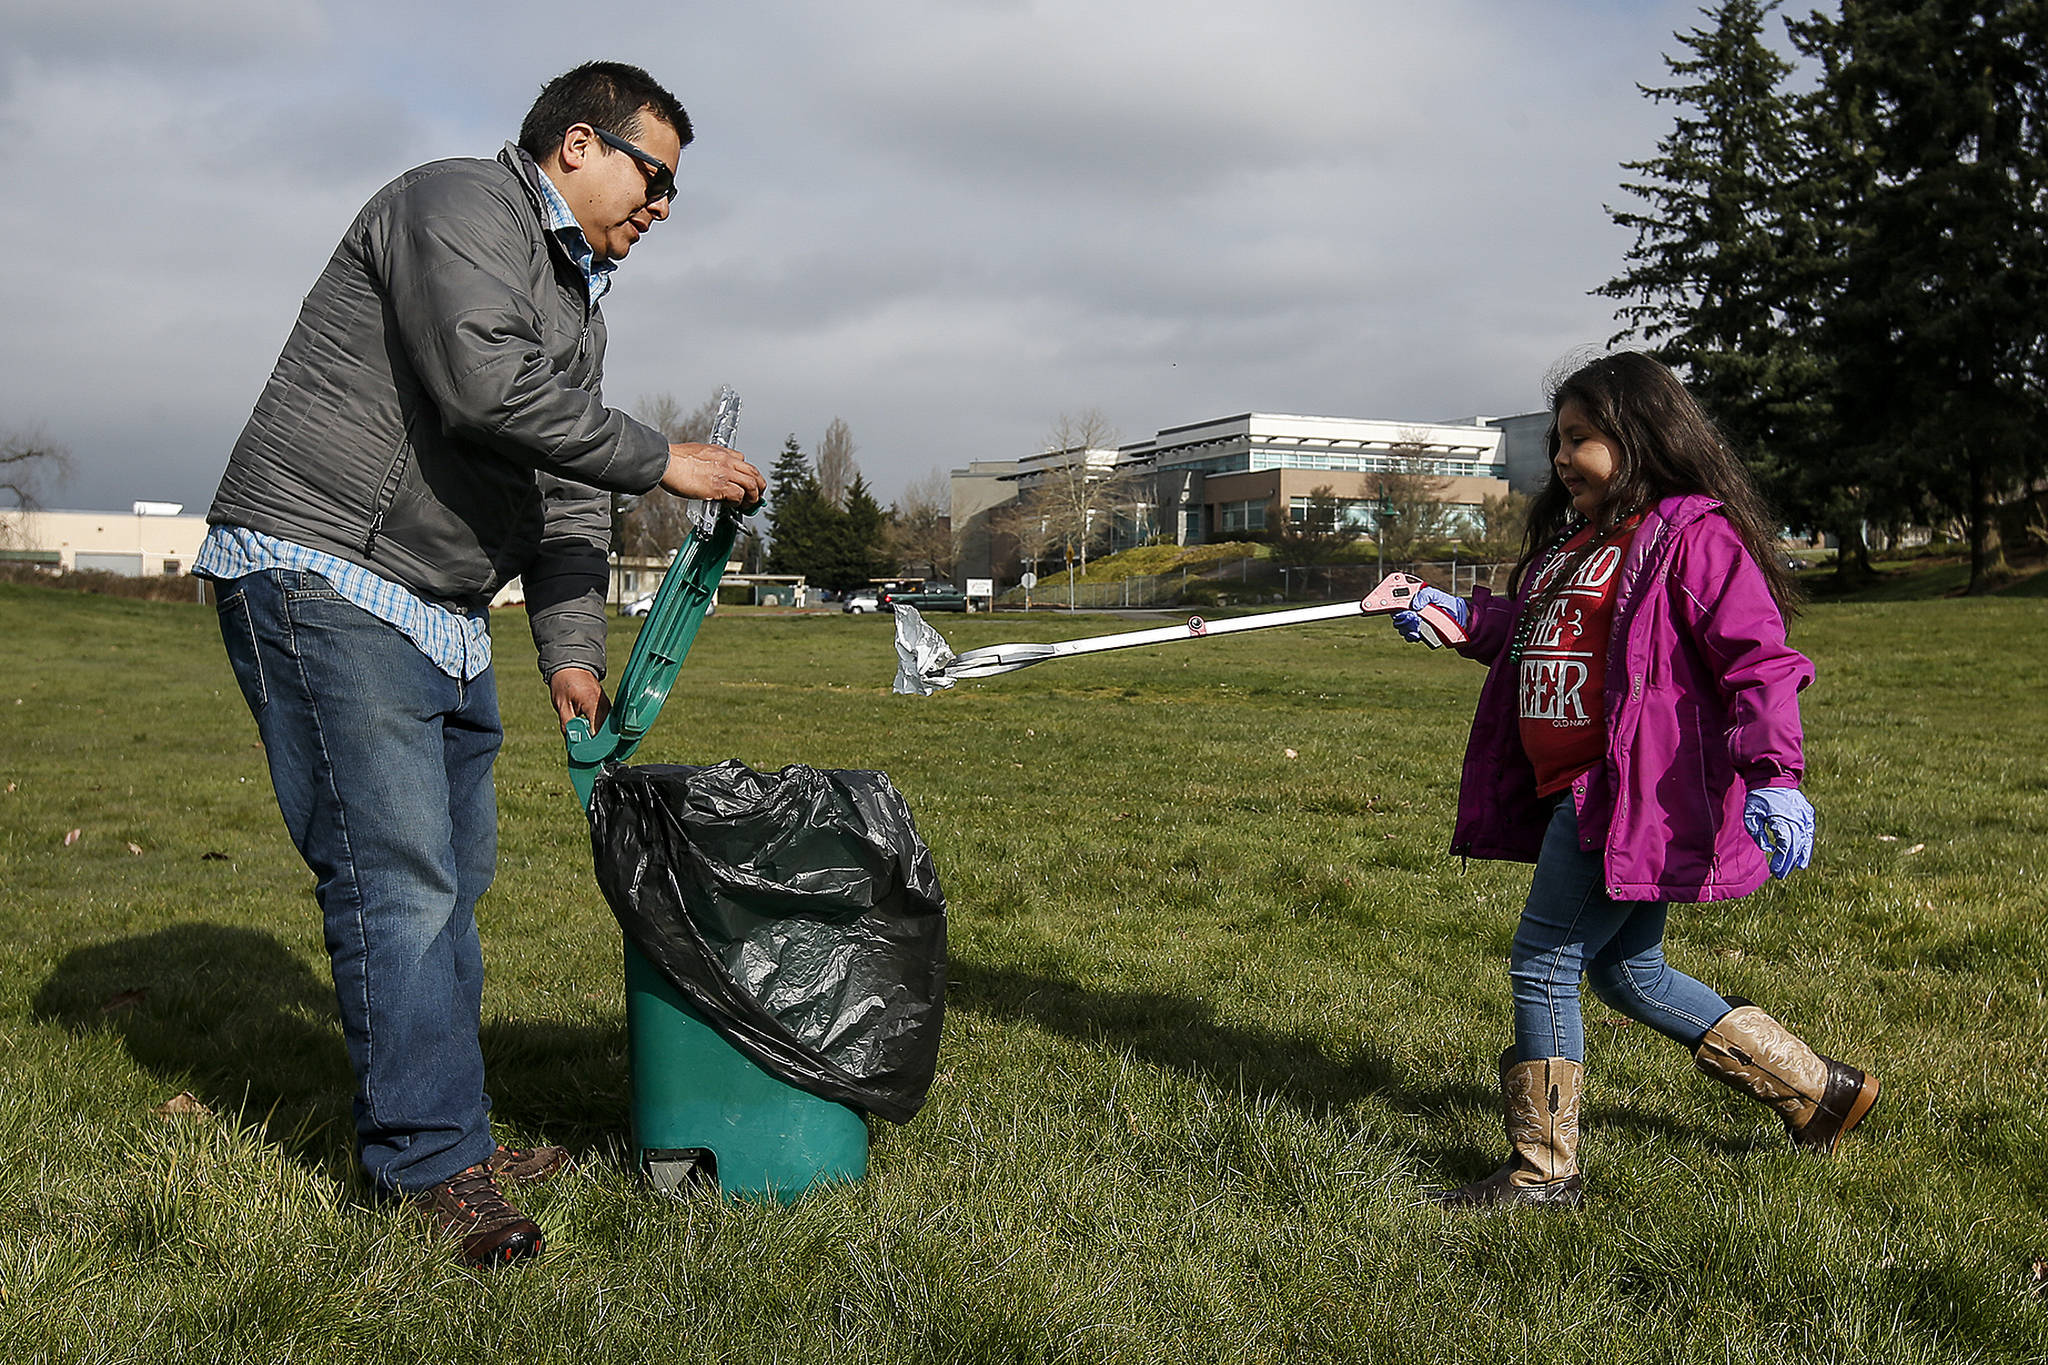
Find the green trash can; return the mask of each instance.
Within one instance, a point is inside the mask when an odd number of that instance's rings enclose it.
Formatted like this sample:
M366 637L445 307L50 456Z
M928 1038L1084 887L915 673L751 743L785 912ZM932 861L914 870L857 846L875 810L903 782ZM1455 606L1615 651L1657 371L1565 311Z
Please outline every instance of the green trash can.
M671 1190L714 1181L725 1193L789 1201L819 1182L860 1180L867 1170L868 1132L864 1116L848 1106L816 1097L774 1078L726 1043L630 941L624 951L635 1164L657 1189Z
M849 1106L808 1094L773 1077L726 1042L630 942L624 952L634 1164L655 1187L670 1190L711 1182L728 1195L788 1202L820 1182L858 1180L867 1173L868 1133L864 1115ZM579 717L567 726L566 741L572 783L587 810L596 779L606 765L630 757L654 721L717 591L740 521L729 504L706 504L665 575L617 685L614 707L595 732ZM738 396L724 388L713 443L729 444L738 418Z

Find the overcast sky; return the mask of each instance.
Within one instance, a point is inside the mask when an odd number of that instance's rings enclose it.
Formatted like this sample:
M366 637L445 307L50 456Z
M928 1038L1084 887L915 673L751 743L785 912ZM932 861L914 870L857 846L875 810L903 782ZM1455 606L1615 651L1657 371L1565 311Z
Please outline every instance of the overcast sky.
M931 470L1035 452L1059 414L1098 407L1127 442L1166 427L1251 410L1423 420L1532 410L1553 361L1613 333L1612 304L1587 293L1617 272L1630 237L1608 221L1624 161L1649 155L1673 116L1639 94L1698 8L1659 0L1263 0L1235 5L1137 0L780 0L685 5L395 4L371 0L1 0L0 226L11 257L0 287L0 437L35 430L71 450L75 471L46 501L90 509L160 498L202 508L310 284L363 200L411 164L497 152L546 78L593 56L640 62L677 93L697 126L673 216L632 251L609 298L608 399L627 408L667 391L689 408L726 382L746 401L738 444L766 468L790 431L810 450L835 415L851 425L859 464L886 503Z

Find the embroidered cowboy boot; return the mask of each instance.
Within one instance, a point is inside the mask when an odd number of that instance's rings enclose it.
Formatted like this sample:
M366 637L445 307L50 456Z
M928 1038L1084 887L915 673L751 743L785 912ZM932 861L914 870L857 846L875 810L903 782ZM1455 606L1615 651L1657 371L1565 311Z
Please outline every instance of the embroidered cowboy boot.
M1431 1196L1437 1202L1449 1206L1527 1205L1577 1207L1583 1202L1582 1179L1577 1166L1578 1125L1583 1064L1562 1057L1512 1063L1512 1048L1500 1057L1505 1126L1511 1151L1508 1163L1478 1182Z
M1874 1106L1881 1087L1877 1077L1817 1053L1764 1011L1747 1001L1734 997L1731 1010L1712 1026L1694 1055L1695 1064L1709 1076L1778 1112L1795 1144L1824 1153L1832 1152L1838 1140L1856 1127Z

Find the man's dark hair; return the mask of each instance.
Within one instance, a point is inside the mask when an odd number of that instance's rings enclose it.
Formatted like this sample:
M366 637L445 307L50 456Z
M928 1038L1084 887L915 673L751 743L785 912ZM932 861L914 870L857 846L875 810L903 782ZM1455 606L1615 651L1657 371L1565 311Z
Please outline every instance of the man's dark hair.
M649 110L675 130L683 147L694 139L690 120L676 98L641 68L623 63L593 60L551 80L541 91L522 123L518 144L538 161L559 148L568 128L582 122L630 141L640 133L642 110Z

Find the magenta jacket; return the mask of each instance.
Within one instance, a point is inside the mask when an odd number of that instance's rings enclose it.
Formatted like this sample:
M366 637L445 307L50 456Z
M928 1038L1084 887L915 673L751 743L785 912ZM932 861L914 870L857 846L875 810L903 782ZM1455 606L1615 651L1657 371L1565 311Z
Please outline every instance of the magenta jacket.
M1768 862L1742 826L1743 803L1752 787L1798 785L1804 767L1798 693L1815 677L1811 662L1786 644L1784 620L1759 567L1712 497L1687 495L1665 499L1646 515L1633 540L1619 585L1605 686L1607 741L1605 761L1572 785L1584 850L1604 849L1606 891L1615 900L1711 901L1747 895L1768 879ZM1533 769L1518 736L1517 680L1506 658L1523 599L1496 596L1481 587L1471 599L1470 640L1459 652L1489 665L1464 762L1452 852L1475 857L1536 861L1550 805L1537 799Z

